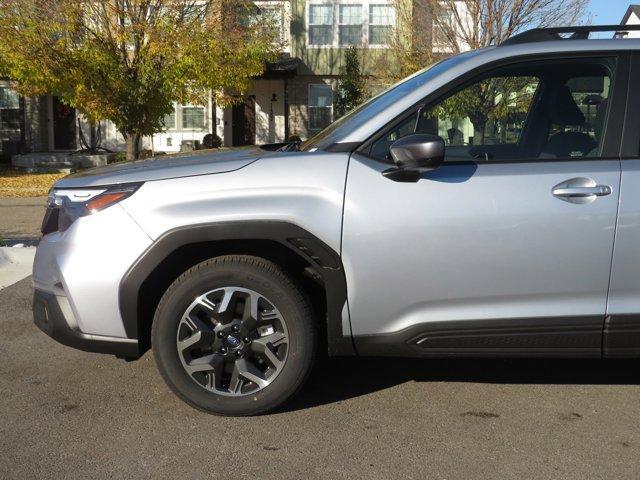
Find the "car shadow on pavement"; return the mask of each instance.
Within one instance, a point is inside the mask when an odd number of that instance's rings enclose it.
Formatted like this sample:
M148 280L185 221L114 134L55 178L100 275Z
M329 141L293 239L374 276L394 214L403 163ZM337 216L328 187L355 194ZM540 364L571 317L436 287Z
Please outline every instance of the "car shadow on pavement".
M620 385L631 385L640 384L640 373L637 360L557 359L437 359L344 357L319 359L309 380L303 389L287 407L287 411L304 409L337 402L371 393L411 381L420 382L463 382L509 384L551 384Z

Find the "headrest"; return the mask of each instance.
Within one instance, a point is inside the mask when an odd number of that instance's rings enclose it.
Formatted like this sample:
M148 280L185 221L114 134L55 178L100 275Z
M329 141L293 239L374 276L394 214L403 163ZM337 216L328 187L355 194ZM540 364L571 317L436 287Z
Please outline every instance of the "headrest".
M565 125L580 126L585 124L585 119L584 115L576 103L570 91L566 85L560 85L555 90L550 107L550 117L553 124L560 125Z

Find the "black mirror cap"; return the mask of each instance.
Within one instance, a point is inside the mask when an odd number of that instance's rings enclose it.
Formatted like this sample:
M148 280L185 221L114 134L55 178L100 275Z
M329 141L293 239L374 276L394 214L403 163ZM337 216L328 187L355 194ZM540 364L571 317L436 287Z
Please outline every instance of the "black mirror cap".
M443 139L437 135L425 134L412 134L401 138L394 142L390 148L390 154L393 160L399 168L411 170L421 170L423 171L436 169L444 163L445 151L445 143Z

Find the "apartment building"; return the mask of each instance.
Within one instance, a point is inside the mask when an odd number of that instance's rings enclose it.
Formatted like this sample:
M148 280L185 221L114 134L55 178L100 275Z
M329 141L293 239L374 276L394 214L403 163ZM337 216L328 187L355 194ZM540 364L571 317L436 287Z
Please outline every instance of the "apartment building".
M268 65L263 75L254 81L252 89L239 98L237 104L224 108L210 100L204 105L174 105L174 112L165 119L166 131L143 139L143 148L158 152L176 152L203 142L206 134L217 134L225 146L237 146L281 142L295 136L304 140L320 131L334 120L333 99L346 48L354 45L362 50L364 75L374 73L375 67L390 56L389 39L399 23L395 0L257 0L256 5L260 15L271 21L284 47L280 58L276 63ZM22 151L33 152L68 152L80 148L82 136L89 138L89 127L78 112L64 104L54 95L23 99L10 89L9 83L0 81L0 146L5 157ZM124 140L110 122L101 122L99 132L102 146L112 150L124 149Z

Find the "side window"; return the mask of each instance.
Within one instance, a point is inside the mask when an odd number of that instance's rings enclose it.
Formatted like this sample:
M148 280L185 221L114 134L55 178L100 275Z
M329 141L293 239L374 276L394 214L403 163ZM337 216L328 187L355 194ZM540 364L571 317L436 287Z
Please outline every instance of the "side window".
M446 143L446 161L511 161L528 159L594 157L600 154L612 79L609 72L616 59L534 62L501 69L492 75L473 82L431 105L425 106L389 130L372 144L371 157L388 160L390 145L401 137L414 133L427 133L440 136Z
M551 125L543 155L554 157L591 157L599 155L605 120L608 107L611 81L609 75L603 72L598 75L575 76L558 85L554 93L554 104L550 111Z
M531 76L507 76L487 78L463 89L431 107L422 109L390 131L385 137L374 144L372 151L373 158L384 158L388 153L390 145L398 139L412 133L427 133L440 136L446 142L446 161L472 160L479 157L513 155L517 152L523 129L541 80Z
M529 76L509 76L488 78L472 85L451 96L433 107L420 112L416 132L436 134L443 138L447 147L447 160L463 160L491 158L517 155L522 135L534 98L541 82L540 78Z

